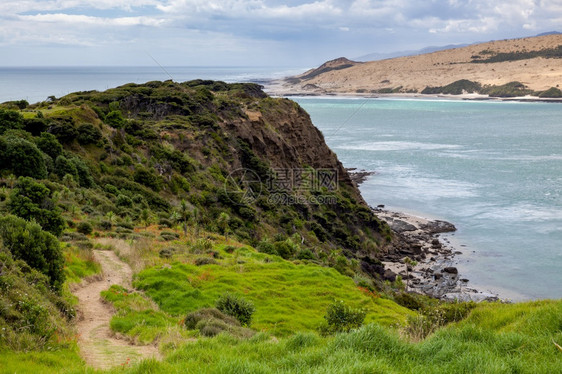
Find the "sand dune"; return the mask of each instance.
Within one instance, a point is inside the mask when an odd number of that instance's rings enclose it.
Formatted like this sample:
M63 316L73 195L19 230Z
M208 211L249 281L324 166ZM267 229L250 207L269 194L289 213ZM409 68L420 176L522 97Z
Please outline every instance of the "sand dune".
M551 58L537 57L523 60L488 63L472 63L473 60L484 59L499 53L538 51L556 48L562 45L562 34L536 37L495 41L421 55L404 57L361 63L337 70L321 71L318 75L307 73L277 84L275 88L275 93L312 93L321 94L370 93L374 90L401 88L401 92L420 92L427 86L444 86L458 80L465 79L478 82L484 85L500 85L514 81L519 81L535 91L541 91L553 87L562 86L562 58Z

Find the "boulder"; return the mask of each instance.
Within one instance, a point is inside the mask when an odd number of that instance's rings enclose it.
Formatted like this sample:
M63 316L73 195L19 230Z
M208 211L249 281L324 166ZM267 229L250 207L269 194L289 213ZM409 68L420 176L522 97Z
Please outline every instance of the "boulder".
M396 279L396 273L395 273L391 270L390 269L386 269L384 273L383 278L385 280L389 280L387 281L394 282Z
M444 272L451 274L458 274L458 269L455 267L447 267L443 269L443 273Z

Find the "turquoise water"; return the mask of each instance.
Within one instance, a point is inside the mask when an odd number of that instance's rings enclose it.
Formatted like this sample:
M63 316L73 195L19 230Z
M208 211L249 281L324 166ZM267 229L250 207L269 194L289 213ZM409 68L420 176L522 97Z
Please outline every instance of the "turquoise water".
M463 254L456 257L461 275L470 279L469 285L478 286L515 300L562 297L562 104L362 99L296 98L309 113L314 123L323 133L329 146L333 149L346 167L355 167L378 172L360 187L369 205L385 204L387 208L412 212L432 218L440 218L454 223L459 230L450 239Z

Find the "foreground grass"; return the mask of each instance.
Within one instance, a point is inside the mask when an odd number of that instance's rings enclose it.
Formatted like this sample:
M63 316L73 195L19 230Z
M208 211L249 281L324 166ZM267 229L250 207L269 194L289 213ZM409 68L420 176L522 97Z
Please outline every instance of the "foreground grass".
M161 372L238 373L423 373L562 373L562 353L553 344L552 339L562 341L562 301L541 301L510 305L481 305L463 322L446 327L421 343L410 343L388 328L373 324L351 333L323 339L312 333L298 333L289 338L278 341L270 339L267 334L259 334L250 340L242 341L225 336L188 343L170 355L163 362L147 361L132 369L136 373Z
M542 301L507 305L495 304L483 304L478 306L465 321L447 326L420 343L413 343L400 336L396 330L376 324L371 324L351 333L325 338L311 332L300 332L286 338L272 339L269 333L261 333L248 340L240 340L224 335L185 343L166 357L162 362L147 360L133 367L119 367L110 371L116 373L364 373L482 373L486 374L507 373L562 373L562 354L551 341L562 341L562 301ZM3 372L49 372L65 373L88 372L81 363L76 351L65 350L54 352L8 354L0 352L0 367Z

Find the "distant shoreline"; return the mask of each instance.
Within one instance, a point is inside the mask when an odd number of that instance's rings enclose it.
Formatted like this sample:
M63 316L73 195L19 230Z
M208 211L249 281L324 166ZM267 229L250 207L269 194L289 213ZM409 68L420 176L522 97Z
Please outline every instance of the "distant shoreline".
M330 92L322 93L291 89L286 87L281 87L282 81L271 81L264 85L264 90L269 96L291 98L291 97L328 98L333 98L380 99L426 100L439 101L444 101L448 100L453 101L470 101L493 102L511 102L534 103L562 103L562 98L541 98L537 96L501 97L492 97L488 95L474 94L448 95L450 94L431 94L411 93L371 94L351 92Z

